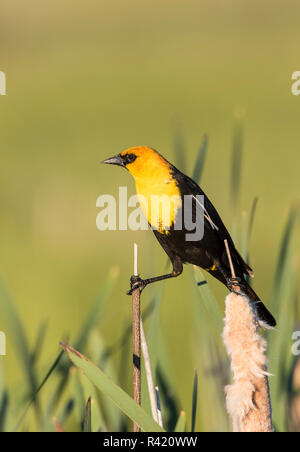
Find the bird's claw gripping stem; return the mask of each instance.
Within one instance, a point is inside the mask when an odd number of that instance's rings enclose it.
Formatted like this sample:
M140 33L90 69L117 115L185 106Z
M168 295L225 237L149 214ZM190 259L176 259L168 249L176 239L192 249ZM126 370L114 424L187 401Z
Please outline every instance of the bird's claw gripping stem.
M232 277L228 279L227 284L228 289L233 293L239 295L243 295L244 293L243 288L244 290L245 286L242 282L241 283L242 279L238 277ZM236 289L239 288L239 290Z
M146 282L138 276L133 275L130 279L130 290L129 290L125 293L128 295L132 295L132 292L137 289L139 288L141 293L144 288L145 288L146 284Z

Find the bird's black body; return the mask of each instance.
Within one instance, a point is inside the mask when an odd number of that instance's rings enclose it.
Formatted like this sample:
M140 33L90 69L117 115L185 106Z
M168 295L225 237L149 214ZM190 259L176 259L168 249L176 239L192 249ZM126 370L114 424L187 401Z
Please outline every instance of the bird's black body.
M205 194L197 184L190 178L171 165L172 175L176 182L182 197L182 203L184 207L184 196L188 195L193 196L200 195L204 196L204 205L208 215L217 228L213 228L210 222L205 219L204 224L204 234L202 239L198 241L186 241L186 235L187 231L185 229L177 230L172 226L168 234L154 230L155 236L169 257L172 263L174 273L179 275L182 271L182 264L189 263L198 266L206 270L213 276L227 286L231 278L231 271L226 251L223 240L227 240L229 247L236 276L240 279L243 290L255 306L259 319L267 325L274 328L276 321L260 300L256 294L245 279L245 275L254 276L252 269L245 262L235 247L234 243L229 233L213 205ZM193 220L195 220L195 206L193 203Z

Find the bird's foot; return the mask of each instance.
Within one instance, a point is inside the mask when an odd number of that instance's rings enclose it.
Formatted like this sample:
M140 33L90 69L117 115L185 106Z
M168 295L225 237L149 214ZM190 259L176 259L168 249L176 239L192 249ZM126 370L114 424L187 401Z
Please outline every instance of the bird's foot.
M139 289L141 293L142 291L145 287L147 285L146 281L145 281L138 276L133 275L130 279L130 290L129 290L125 293L128 295L132 295L133 291L137 289Z
M242 295L244 294L245 284L242 283L242 279L238 277L232 277L228 279L227 284L228 289L233 293L238 295Z

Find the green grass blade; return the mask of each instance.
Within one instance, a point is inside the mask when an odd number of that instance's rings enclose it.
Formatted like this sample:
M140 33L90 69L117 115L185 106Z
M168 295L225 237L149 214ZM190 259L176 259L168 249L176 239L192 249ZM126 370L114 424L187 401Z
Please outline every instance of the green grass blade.
M151 365L152 377L153 375L154 388L156 385L155 381L156 379L156 372L158 359L159 355L160 335L160 323L159 319L160 315L160 304L164 285L162 284L160 288L156 292L153 299L152 299L148 308L153 306L149 322L149 326L146 332L146 339L148 347ZM148 388L148 384L142 384L142 405L145 410L151 412L151 407L149 393ZM145 368L146 367L142 366L142 383L147 380ZM145 324L144 319L142 324Z
M82 429L83 421L84 407L85 401L83 389L78 376L78 371L77 367L73 366L71 366L70 371L69 383L70 382L72 396L74 400L74 411L77 423Z
M198 386L198 378L197 371L195 368L194 377L193 387L192 404L192 414L191 427L191 431L194 432L195 430L196 419L197 411L197 406Z
M33 396L36 392L36 378L33 365L32 364L31 355L25 331L16 309L8 293L1 280L0 281L0 301L1 313L6 325L6 329L10 337L14 344L16 352L18 353L19 359L22 364L30 389L30 396Z
M176 385L175 374L165 340L160 321L160 310L164 284L161 287L156 293L152 303L154 307L149 322L147 333L147 339L154 382L159 388L161 403L163 407L164 423L168 431L173 431L179 416L179 407L180 405L177 399L177 389ZM169 267L169 260L167 264Z
M89 348L91 355L91 359L98 367L102 368L109 377L114 380L117 380L117 373L115 369L114 363L111 355L106 355L105 360L101 360L101 357L105 351L105 342L99 331L94 328L90 335L89 344ZM101 411L108 427L107 430L116 432L121 430L124 416L120 410L113 404L99 393L99 390L97 396L101 395L95 400L95 404L98 400L99 408L101 404ZM94 393L91 392L92 397L94 398ZM86 378L85 376L85 380L90 381ZM124 377L124 370L123 372L123 379ZM102 419L102 425L104 422Z
M44 378L38 387L36 391L38 393L46 383L50 377L51 375L58 365L61 359L62 355L61 351L52 365Z
M75 342L76 348L83 349L87 341L90 332L95 325L99 325L101 319L100 315L101 309L103 305L109 298L111 294L112 290L116 283L119 273L118 269L112 269L101 291L100 295L93 306L88 315L78 336Z
M48 324L46 323L48 322L42 322L39 328L35 342L35 344L31 353L31 361L32 365L36 364L40 356L43 346L46 334Z
M70 359L76 366L80 368L96 387L115 403L127 416L139 425L142 430L148 432L160 432L164 430L138 405L134 401L131 397L111 380L98 368L91 362L77 351L68 345L61 344Z
M293 267L291 257L291 240L297 213L296 209L292 208L289 215L283 234L278 255L278 259L275 273L270 306L271 311L279 323L275 332L270 331L267 334L270 346L269 354L270 372L276 376L270 379L271 394L273 403L273 417L278 431L285 431L287 427L286 420L286 406L288 399L288 392L282 388L288 388L288 376L292 365L293 357L291 353L286 353L286 350L290 349L290 342L292 333L295 327L295 304L296 300L295 291L295 281L297 276L293 274Z
M247 233L248 242L249 244L252 233L254 222L258 202L259 198L257 197L255 197L252 204L248 227L248 235Z
M204 307L206 313L208 314L208 318L212 326L217 330L219 335L223 328L223 318L224 314L217 302L217 301L208 285L203 273L198 267L194 267L194 278L197 284L198 292L201 296L203 307L199 306L199 300L196 301L197 311L202 311L196 314L202 319L202 313Z
M248 234L246 220L246 211L242 212L242 216L241 233L241 244L240 251L241 255L246 262L248 262Z
M222 409L224 405L224 400L220 398L220 381L219 377L224 371L223 365L217 369L218 363L217 358L220 351L219 357L223 364L225 357L224 346L221 339L221 335L223 328L223 319L224 313L213 294L204 278L201 270L195 267L194 269L193 276L200 285L198 287L194 284L193 296L194 314L196 330L196 339L194 342L194 352L197 363L197 367L201 381L201 385L197 388L201 402L198 407L197 422L199 429L205 431L211 428L217 430L226 428L226 415ZM211 353L214 348L218 353ZM199 292L202 299L199 299Z
M160 334L157 332L160 332L160 312L161 302L163 290L164 285L162 285L155 295L153 304L154 308L149 322L149 327L147 333L147 341L149 349L150 358L153 375L154 377L156 373L157 365L159 356L160 346Z
M3 365L3 356L0 355L0 398L1 398L6 389L5 384L4 372Z
M278 313L280 308L279 304L282 295L281 292L285 267L287 263L290 244L292 234L297 214L297 210L295 208L291 208L289 216L285 228L282 239L279 252L276 269L275 271L273 287L270 306L274 316L278 316Z
M73 412L75 403L73 398L70 398L65 404L63 407L63 408L58 417L59 423L59 424L63 426L67 421L69 417L72 413Z
M203 138L203 140L198 153L192 177L195 182L199 184L200 182L204 167L207 153L208 138L206 134L205 134Z
M291 343L291 337L295 326L294 321L294 306L295 298L293 292L293 283L291 275L291 267L287 265L284 272L285 274L282 281L283 302L279 304L279 310L277 318L279 321L278 330L274 332L268 332L270 350L268 355L270 364L270 370L275 376L270 379L271 394L273 403L273 417L278 430L282 432L286 430L287 426L286 421L286 408L288 396L287 387L288 376L293 360L293 355L286 351L290 349Z
M241 172L242 161L243 141L243 132L242 125L239 121L235 127L233 137L232 151L231 168L231 176L230 181L231 179L230 196L231 194L230 200L235 212L236 212L235 208L239 199L240 190Z
M246 212L243 212L242 221L242 239L241 254L246 263L247 263L251 266L249 257L250 241L252 233L254 222L255 215L258 201L258 197L255 197L252 203L249 220L247 225L247 219ZM246 278L248 283L250 283L250 278L247 276Z
M182 134L180 130L176 130L175 133L174 142L174 146L175 164L178 168L180 171L185 172L186 170L186 155L184 143Z
M90 433L92 432L91 423L91 399L92 401L91 397L89 397L85 408L84 418L83 427L83 431L86 432Z
M167 366L164 359L165 356L170 356L166 353L165 349L160 357L157 370L157 386L159 387L159 391L161 404L163 408L164 420L164 425L166 425L166 431L174 431L180 412L179 408L180 404L178 400L178 388L175 384L174 380L174 376L175 372L173 372L172 368L168 362L167 362Z
M0 432L4 432L5 430L5 425L6 415L8 404L8 393L5 386L4 375L2 360L3 358L0 354Z
M42 429L42 432L65 432L64 425L67 421L72 413L74 409L74 402L73 398L69 398L65 404L64 405L61 411L57 417L53 417L49 416L45 417L44 422Z
M100 322L103 318L99 315L102 311L104 305L110 297L113 288L117 280L119 273L119 268L112 268L110 271L108 276L101 289L100 294L97 299L84 322L82 327L77 337L74 342L76 347L84 351L86 345L88 341L89 335L92 330L96 325L99 326ZM59 400L66 386L68 380L70 364L64 360L59 369L61 373L61 378L54 395L52 405L54 409Z
M29 409L34 402L37 395L46 383L50 377L51 375L58 365L62 356L63 356L63 351L61 351L50 368L46 375L40 384L37 388L24 412L20 418L14 430L14 431L18 431Z
M102 405L101 401L99 397L99 391L95 386L86 376L80 368L76 368L77 376L83 391L84 400L87 400L87 398L91 398L91 408L92 414L91 431L94 432L106 431L110 430L106 424L102 411ZM85 407L85 401L84 404Z
M9 405L9 401L8 392L5 390L4 390L0 397L0 432L4 432L5 430L6 421L6 417Z
M180 414L174 430L174 432L185 432L186 428L186 413L183 411L182 410Z

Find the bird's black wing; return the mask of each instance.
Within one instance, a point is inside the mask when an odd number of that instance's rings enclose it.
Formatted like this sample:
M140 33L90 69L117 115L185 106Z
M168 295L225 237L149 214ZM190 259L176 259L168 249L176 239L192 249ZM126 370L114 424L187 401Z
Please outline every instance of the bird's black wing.
M220 216L215 208L201 188L190 178L174 168L173 175L181 192L181 196L188 195L192 196L201 195L204 197L204 218L204 234L202 248L204 244L208 248L208 252L210 248L213 254L218 254L224 265L228 266L228 262L227 255L225 250L224 241L226 238L230 249L233 262L238 273L247 273L251 276L254 275L253 271L244 261L237 250L231 237Z

